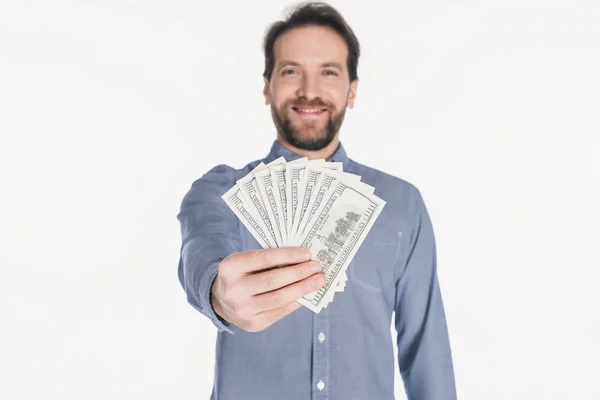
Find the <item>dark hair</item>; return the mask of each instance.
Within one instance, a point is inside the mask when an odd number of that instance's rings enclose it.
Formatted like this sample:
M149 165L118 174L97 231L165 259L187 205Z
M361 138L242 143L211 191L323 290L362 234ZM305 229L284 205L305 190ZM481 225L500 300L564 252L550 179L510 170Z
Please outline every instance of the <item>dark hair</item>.
M360 52L360 48L358 40L350 27L340 13L334 7L322 2L309 2L298 4L285 21L278 21L272 24L267 31L264 39L263 46L265 57L265 68L263 77L270 81L275 62L274 45L277 38L284 33L296 27L311 26L322 26L334 29L338 34L342 36L348 47L347 65L350 81L351 82L358 78L357 73L357 69Z

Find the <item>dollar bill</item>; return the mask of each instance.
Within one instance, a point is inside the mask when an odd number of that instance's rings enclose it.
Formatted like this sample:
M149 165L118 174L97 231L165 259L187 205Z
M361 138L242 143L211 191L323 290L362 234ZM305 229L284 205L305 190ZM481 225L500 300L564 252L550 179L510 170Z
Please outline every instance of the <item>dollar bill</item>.
M271 168L271 181L275 191L275 200L277 213L280 217L280 223L278 226L280 230L280 234L282 239L282 246L287 246L288 236L286 221L287 221L287 208L286 204L287 200L287 196L285 180L285 174L286 164L278 165Z
M348 180L358 184L361 178L359 175L341 172L341 170L333 169L323 169L316 184L316 189L310 199L307 208L308 211L304 213L302 220L299 224L296 235L291 241L291 245L300 245L297 242L297 237L304 232L306 225L309 224L321 204L322 200L331 187L334 186L340 176L344 177ZM346 271L344 271L341 278L335 286L335 291L340 292L344 290L347 279ZM359 183L366 187L371 188L371 187L363 183ZM366 191L372 193L368 188Z
M285 230L283 226L284 220L282 213L282 208L280 202L280 198L277 192L278 188L274 182L272 172L270 169L265 168L255 173L255 177L258 189L262 199L269 219L271 223L276 240L280 247L284 246L283 234ZM272 168L283 167L282 165L279 165Z
M302 158L288 162L282 156L266 165L262 162L237 182L221 197L263 248L291 246L302 246L311 249L312 258L320 261L327 282L324 288L297 299L301 304L317 313L333 301L335 294L344 290L348 280L346 269L386 202L374 194L375 188L362 182L360 176L343 171L342 163Z
M328 170L325 169L320 173L319 178L315 186L314 194L310 198L306 210L303 215L293 238L292 237L292 242L295 246L297 237L303 233L307 224L311 221L316 212L319 208L323 199L330 188L336 184L338 179L342 177L349 181L358 182L362 178L358 175L346 173L334 169Z
M320 176L323 170L343 171L343 164L340 162L327 162L329 163L311 164L307 165L303 171L304 173L298 185L298 199L296 207L297 207L291 227L291 235L293 239L296 236L300 222L305 214L315 189Z
M291 163L287 165L285 178L286 182L287 202L287 212L288 218L286 222L286 227L288 234L292 229L292 224L296 214L299 197L299 192L300 186L299 186L302 176L304 170L308 164L313 163L324 164L326 160L313 160L309 162L305 162Z
M329 191L313 218L311 225L305 231L300 240L300 246L310 249L313 258L321 263L326 280L325 286L298 299L301 304L317 313L327 304L334 294L337 283L341 277L379 215L386 202L375 195L364 191L360 184L339 178L334 189Z
M263 248L271 248L276 247L275 243L267 233L267 229L262 220L256 216L256 215L248 205L246 197L241 195L241 189L236 184L225 193L221 197L229 207L248 230ZM258 171L266 165L264 163L260 163L252 172Z
M262 220L264 226L267 228L267 232L275 246L273 247L280 247L280 243L277 241L277 237L273 223L270 219L263 199L258 188L258 185L255 174L263 168L267 168L279 164L285 163L284 157L280 157L263 167L252 171L247 175L236 182L236 184L240 189L240 195L244 198L247 208L252 208L256 216Z
M286 189L286 172L287 164L283 164L277 166L273 168L274 180L277 183L281 206L281 211L284 217L283 230L282 235L284 238L284 246L288 246L287 241L288 236L287 227L288 214L287 201L288 193ZM289 164L307 162L309 158L305 157L290 161Z

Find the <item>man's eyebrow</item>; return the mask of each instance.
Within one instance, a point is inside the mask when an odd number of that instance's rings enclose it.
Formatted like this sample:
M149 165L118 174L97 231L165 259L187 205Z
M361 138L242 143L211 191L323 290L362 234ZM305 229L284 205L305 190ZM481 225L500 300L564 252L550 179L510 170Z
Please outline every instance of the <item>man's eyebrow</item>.
M342 71L343 71L343 69L342 65L336 62L327 62L320 65L324 68L329 67L333 67L338 69Z
M277 68L281 68L285 66L300 66L300 64L294 61L288 60L283 60L277 63Z
M277 63L277 68L281 68L285 66L294 66L298 67L302 65L301 64L297 62L289 60L283 60ZM336 62L326 62L321 64L321 68L333 67L343 71L343 68L341 64Z

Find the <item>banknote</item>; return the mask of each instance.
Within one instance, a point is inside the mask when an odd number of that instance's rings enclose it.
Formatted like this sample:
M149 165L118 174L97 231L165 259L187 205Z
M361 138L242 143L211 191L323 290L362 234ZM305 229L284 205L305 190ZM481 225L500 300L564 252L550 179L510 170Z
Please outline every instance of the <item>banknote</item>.
M347 268L386 203L375 194L375 188L361 181L361 176L343 171L343 164L322 159L312 160L301 158L287 162L283 156L267 164L261 163L240 179L221 197L244 226L263 248L301 246L310 249L313 259L320 261L327 285L317 291L308 294L297 300L301 304L317 314L333 301L336 293L343 292L347 283Z
M301 304L317 313L327 304L334 293L337 282L342 276L353 257L384 207L386 202L374 194L366 193L362 187L354 182L339 178L334 188L330 190L313 217L311 224L306 228L299 241L300 246L310 249L313 258L321 263L323 272L326 278L326 283L324 287L308 294L298 300Z
M277 191L278 189L274 183L271 169L264 168L254 174L254 178L256 181L258 192L260 195L272 227L275 238L280 247L284 245L283 234L285 230L282 225L284 221L282 213L282 209Z
M288 209L287 206L286 176L286 168L287 162L271 167L272 180L276 186L278 197L276 194L276 202L279 214L283 216L283 221L281 234L284 246L287 246L288 231L287 222L288 217L287 214ZM291 163L295 163L306 162L308 159L304 157L288 162Z
M288 235L286 222L287 220L287 198L285 180L285 174L286 164L282 164L270 168L271 182L274 188L275 194L274 193L276 212L280 217L278 225L280 231L280 235L282 239L283 246L287 246Z
M256 217L260 219L267 228L267 232L272 240L275 244L275 247L279 247L280 243L277 241L277 237L273 223L269 217L265 203L259 189L255 174L262 169L265 168L285 163L285 159L282 156L263 167L254 170L244 177L238 180L236 184L240 189L240 195L244 198L248 208L252 209Z
M308 162L300 162L292 164L290 163L286 168L285 181L286 179L287 205L288 219L286 223L287 232L291 232L292 228L292 224L295 219L295 215L297 211L301 178L303 177L304 170L308 164L324 164L326 160L312 160Z
M309 164L304 168L301 180L298 184L298 190L296 191L298 198L295 200L296 206L290 232L292 239L296 236L299 225L307 209L322 171L327 170L342 171L343 167L342 162L327 162L329 163L317 164Z
M254 237L263 248L271 248L276 247L275 243L267 233L267 229L261 219L259 219L249 206L247 198L241 194L241 189L236 184L221 197L242 223ZM252 173L261 169L266 165L264 163L260 163L257 167L250 172Z
M338 178L343 177L350 181L359 182L361 178L357 175L353 174L345 173L340 170L333 169L329 170L323 169L319 176L314 188L313 194L309 199L306 209L302 214L296 230L290 242L293 245L297 245L296 242L297 235L301 235L304 231L306 226L312 219L318 208L319 208L324 197L331 187L335 185Z
M323 159L318 159L305 162L299 162L295 165L288 167L289 172L286 175L286 179L289 175L289 191L287 197L287 204L289 215L289 219L286 225L286 231L287 237L286 246L293 246L298 245L293 242L298 222L302 214L305 212L312 193L313 184L321 171L324 170L343 171L343 166L341 162L327 162ZM346 278L345 273L343 279L336 283L335 291L343 291ZM359 175L354 175L359 179Z
M303 215L293 238L289 241L290 245L299 245L296 240L297 239L297 235L303 233L307 224L309 224L320 205L322 200L330 188L335 185L336 181L340 176L345 176L349 181L359 182L361 178L358 175L342 172L341 168L334 168L330 169L323 169L316 183L314 193L310 198L307 207L307 211L303 213ZM344 271L341 278L335 286L335 291L343 291L347 280L346 272ZM360 183L366 187L373 188L363 183ZM365 190L370 191L370 189Z

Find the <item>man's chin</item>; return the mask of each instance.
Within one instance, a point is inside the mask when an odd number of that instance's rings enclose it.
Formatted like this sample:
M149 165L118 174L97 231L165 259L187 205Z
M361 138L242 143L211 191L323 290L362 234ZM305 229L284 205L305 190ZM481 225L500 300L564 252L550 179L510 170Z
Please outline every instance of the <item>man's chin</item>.
M287 117L278 126L286 127L280 130L279 134L286 142L299 149L311 151L318 151L328 146L336 135L330 135L330 128L331 121L316 121L300 123Z
M326 135L314 136L316 137L304 136L298 137L298 135L294 135L290 138L284 138L291 144L296 147L300 149L312 151L317 151L322 149L329 145L333 139L328 137Z

